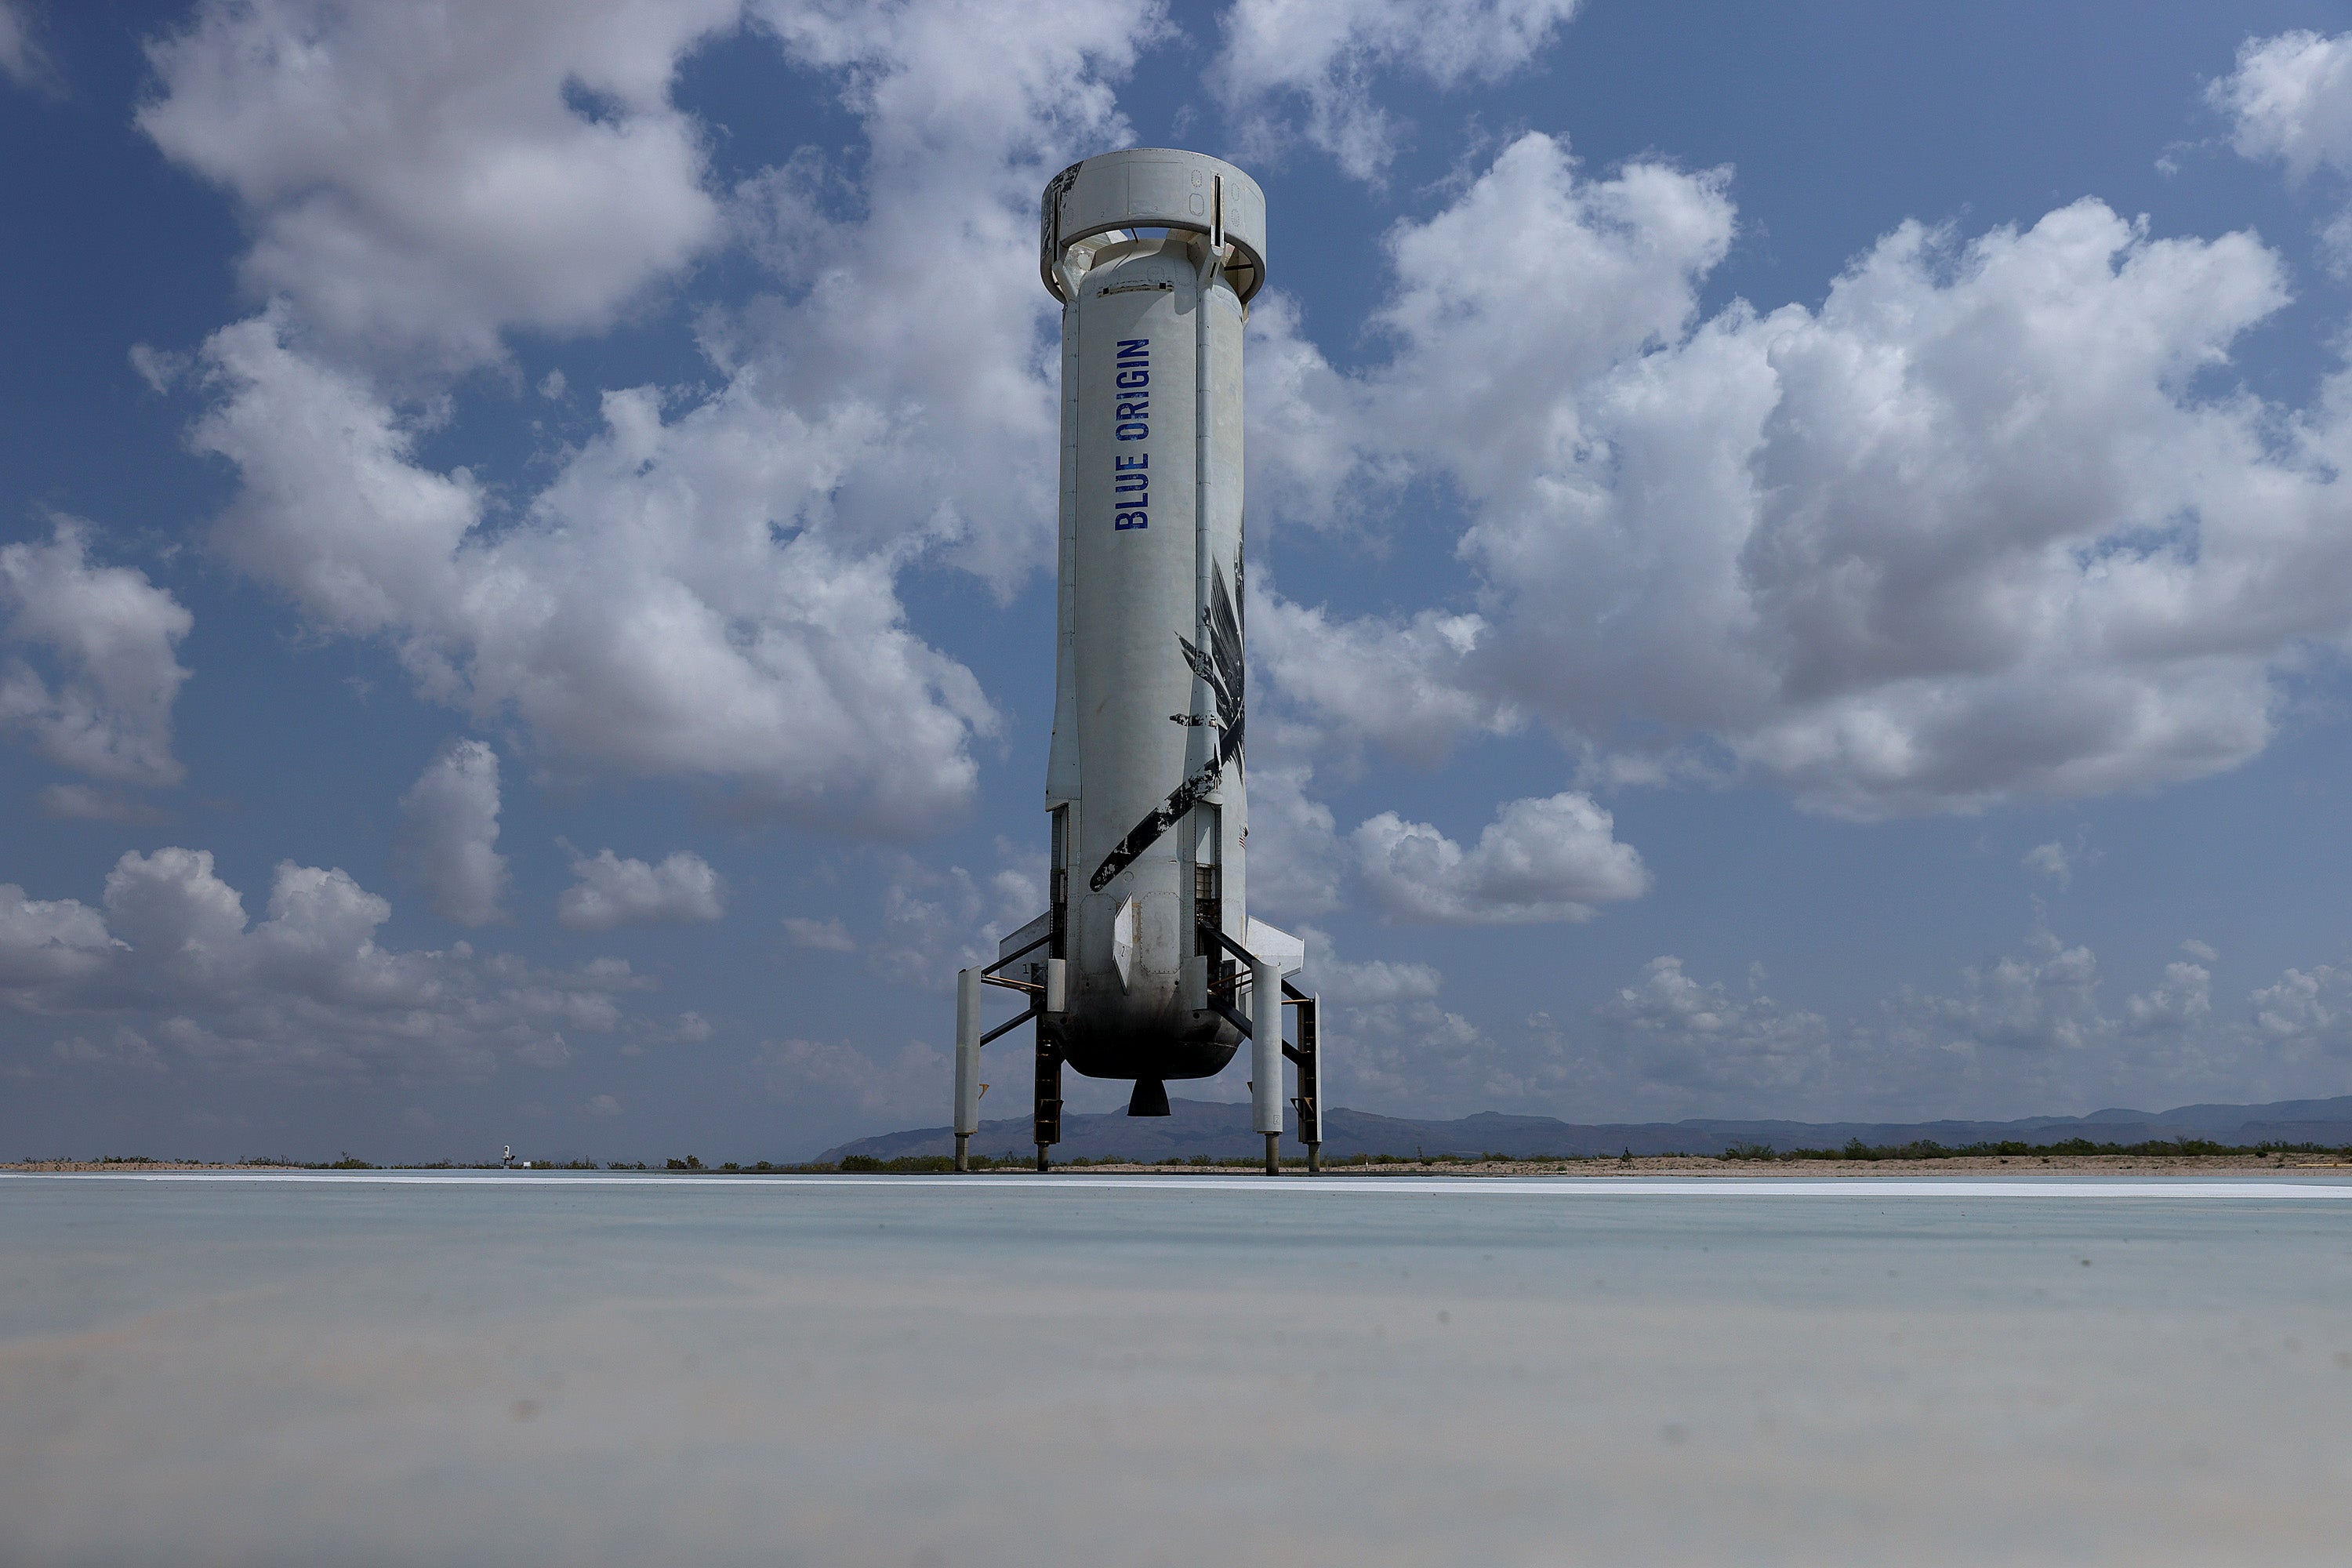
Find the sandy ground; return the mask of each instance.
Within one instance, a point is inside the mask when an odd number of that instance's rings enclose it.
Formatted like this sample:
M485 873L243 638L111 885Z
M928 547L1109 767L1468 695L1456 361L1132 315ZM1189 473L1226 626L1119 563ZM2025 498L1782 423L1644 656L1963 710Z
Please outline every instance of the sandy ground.
M1322 1175L1424 1175L1495 1177L1569 1175L1601 1179L1629 1175L1759 1177L1943 1177L1969 1174L2183 1175L2305 1170L2331 1171L2352 1169L2352 1163L2318 1154L2249 1155L2174 1156L2166 1155L1960 1157L1914 1161L1724 1161L1709 1157L1656 1156L1551 1161L1403 1162L1327 1166ZM0 1163L0 1171L58 1173L130 1172L281 1170L287 1167L191 1162L52 1160ZM1098 1173L1186 1174L1208 1177L1259 1174L1258 1165L1207 1166L1121 1163L1054 1167ZM740 1173L656 1173L690 1178L723 1179ZM1305 1174L1303 1167L1286 1163L1286 1173Z
M1628 1175L1721 1176L1751 1179L1762 1177L1945 1177L1967 1174L2020 1174L2185 1175L2233 1173L2352 1169L2352 1163L2318 1155L2249 1156L2075 1156L1961 1157L1915 1161L1723 1161L1709 1157L1662 1156L1592 1160L1423 1163L1415 1161L1327 1166L1323 1175L1578 1176L1602 1179ZM1083 1168L1097 1172L1223 1174L1257 1174L1259 1168L1099 1164ZM1286 1163L1286 1173L1304 1173L1303 1168Z
M272 1169L283 1168L192 1162L157 1161L92 1161L48 1160L0 1163L0 1171L56 1173L93 1173L121 1171L175 1171Z

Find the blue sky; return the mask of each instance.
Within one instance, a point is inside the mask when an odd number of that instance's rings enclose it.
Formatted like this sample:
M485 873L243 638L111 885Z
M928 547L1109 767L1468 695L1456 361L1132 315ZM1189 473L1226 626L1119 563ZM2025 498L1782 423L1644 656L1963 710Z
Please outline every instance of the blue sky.
M1035 193L1069 160L1124 143L1195 146L1247 166L1268 192L1273 252L1249 351L1254 913L1308 931L1340 1103L1407 1114L2000 1116L2352 1090L2345 643L2352 632L2352 394L2341 352L2352 301L2352 5L2310 4L1921 7L1367 0L1311 7L578 1L465 8L0 2L0 174L8 205L0 400L0 1151L250 1154L802 1157L842 1137L944 1118L952 971L1042 907L1055 323L1033 263Z

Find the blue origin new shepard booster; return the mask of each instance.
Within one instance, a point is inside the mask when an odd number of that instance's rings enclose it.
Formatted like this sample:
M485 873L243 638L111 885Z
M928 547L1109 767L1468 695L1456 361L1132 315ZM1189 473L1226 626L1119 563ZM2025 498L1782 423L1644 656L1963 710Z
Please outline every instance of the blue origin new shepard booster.
M1247 914L1242 374L1245 310L1265 279L1265 196L1251 177L1220 160L1177 150L1131 149L1092 157L1062 172L1045 189L1041 218L1041 276L1064 307L1055 710L1045 801L1051 819L1050 910L1003 941L996 963L959 974L955 1127L960 1170L979 1124L981 1047L1024 1022L1035 1023L1034 1139L1041 1171L1060 1134L1062 1070L1134 1082L1129 1116L1168 1115L1166 1080L1213 1077L1251 1042L1253 1114L1273 1173L1285 1122L1284 1060L1297 1064L1298 1135L1315 1169L1321 1142L1318 1002L1286 983L1302 967L1302 943ZM981 987L992 984L1023 994L1029 1010L983 1031ZM1283 1039L1286 1002L1298 1014L1296 1045Z

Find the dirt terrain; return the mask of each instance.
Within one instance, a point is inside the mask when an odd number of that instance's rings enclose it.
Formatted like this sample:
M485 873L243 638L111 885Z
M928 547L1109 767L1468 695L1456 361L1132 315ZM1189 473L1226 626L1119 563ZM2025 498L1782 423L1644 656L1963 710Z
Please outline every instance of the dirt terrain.
M193 1162L134 1160L83 1161L59 1159L8 1163L0 1163L0 1170L30 1173L100 1173L142 1171L185 1171L281 1169L285 1167Z
M1658 1156L1549 1161L1413 1161L1326 1166L1324 1175L1571 1176L1596 1178L1662 1175L1738 1177L1868 1177L2050 1173L2171 1175L2300 1170L2352 1171L2352 1163L2322 1155L2259 1155L2251 1153L2210 1156L2148 1155L2070 1155L1867 1160L1728 1161L1699 1156ZM1250 1174L1257 1167L1097 1164L1071 1168L1094 1173ZM1304 1173L1298 1166L1286 1163L1285 1173Z
M1700 1156L1655 1156L1548 1161L1411 1161L1327 1166L1325 1176L1398 1175L1497 1177L1573 1176L1599 1179L1663 1175L1754 1178L1786 1177L1926 1177L1969 1174L2121 1174L2179 1175L2293 1171L2336 1172L2352 1170L2352 1162L2320 1154L2249 1155L2023 1155L1875 1160L1727 1161ZM85 1173L128 1172L282 1170L288 1167L191 1162L46 1160L0 1163L0 1172ZM1093 1173L1182 1174L1207 1177L1255 1174L1255 1165L1097 1163L1056 1166L1055 1170ZM744 1173L712 1170L691 1174L716 1177ZM1286 1163L1285 1173L1304 1174L1302 1167Z

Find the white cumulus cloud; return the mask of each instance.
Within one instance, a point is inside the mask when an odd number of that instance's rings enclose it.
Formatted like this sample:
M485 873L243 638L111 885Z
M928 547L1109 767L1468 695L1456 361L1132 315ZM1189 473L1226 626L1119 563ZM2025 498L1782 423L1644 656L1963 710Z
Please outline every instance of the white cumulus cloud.
M928 1043L911 1040L886 1056L865 1050L849 1042L793 1038L766 1043L758 1052L756 1069L771 1097L807 1118L828 1117L836 1126L844 1117L857 1117L863 1131L937 1120L942 1101L940 1086L950 1079L950 1058ZM992 1100L983 1110L988 1117L1020 1113L1017 1105ZM998 1067L998 1079L1011 1076Z
M305 323L338 353L406 369L456 369L501 355L500 333L516 326L559 333L602 330L631 299L708 247L723 231L719 200L706 186L703 132L668 99L678 59L698 41L738 22L740 0L516 0L490 6L344 5L323 0L204 0L184 27L149 47L161 92L139 110L138 124L170 158L233 192L256 240L241 268L254 293L293 300Z
M1387 960L1346 961L1340 957L1330 935L1311 925L1300 927L1299 934L1307 948L1306 962L1299 984L1340 1005L1368 1005L1402 1001L1433 1000L1442 991L1443 975L1435 967L1419 962Z
M1379 317L1394 352L1359 374L1330 374L1305 344L1284 344L1290 387L1318 406L1266 418L1318 426L1322 490L1379 495L1414 477L1454 486L1471 514L1459 547L1480 626L1467 647L1424 634L1434 610L1355 620L1320 613L1276 616L1269 681L1300 721L1391 745L1380 710L1332 670L1381 666L1412 707L1465 731L1483 715L1524 712L1610 776L1727 765L1822 811L1863 819L2145 788L2233 768L2265 747L2280 704L2273 674L2352 636L2352 546L2335 525L2352 403L2339 384L2301 417L2230 388L2231 346L2287 300L2282 262L2251 234L2161 240L2092 199L1971 239L1906 223L1851 265L1820 306L1697 315L1697 287L1728 246L1734 218L1723 177L1640 163L1591 180L1555 140L1532 133L1508 145L1450 207L1391 237L1397 281ZM1293 492L1271 456L1274 495Z
M755 0L753 11L795 64L834 87L862 124L866 145L847 163L813 148L737 195L744 223L790 240L758 247L783 287L739 310L706 317L705 341L754 406L820 427L857 421L867 445L828 477L829 528L846 546L936 547L1004 594L1052 559L1058 427L1058 309L1037 280L1037 211L1044 184L1071 161L1133 140L1112 88L1165 25L1151 0L1044 0L1018 6L950 2L860 6ZM955 282L941 286L940 237L953 236Z
M33 900L19 885L0 884L0 986L23 990L45 984L85 978L104 965L117 945L108 931L102 914L75 900Z
M2265 38L2249 39L2240 50L2233 73L2208 86L2209 101L2231 121L2234 150L2248 159L2283 163L2290 181L2299 184L2322 169L2340 177L2352 173L2352 34L2327 37L2305 29ZM2328 264L2340 277L2352 269L2352 209L2346 209L2323 229L2321 238Z
M1331 1045L1323 1077L1329 1103L1415 1116L1465 1113L1520 1096L1495 1040L1476 1024L1434 999L1402 994L1395 999L1335 1005L1324 1025L1324 1037Z
M1451 925L1513 924L1591 919L1598 903L1637 898L1650 889L1651 878L1636 849L1613 838L1613 816L1583 794L1509 801L1467 852L1431 825L1405 822L1395 812L1383 813L1360 825L1352 837L1361 878L1386 918L1399 921Z
M36 38L26 6L19 0L0 0L0 72L24 88L54 89L56 86L53 68Z
M521 724L556 778L654 777L707 784L734 811L884 837L927 833L968 805L977 776L969 744L998 725L971 673L907 630L896 574L930 552L1008 592L1050 557L1055 403L1050 302L1033 279L1036 191L1070 156L1129 139L1108 84L1163 26L1153 5L754 6L757 27L861 119L866 145L838 170L810 149L719 200L702 190L698 133L667 101L683 53L736 18L733 5L520 5L481 16L357 13L276 0L257 6L210 5L155 55L163 90L141 121L167 153L241 193L258 236L247 269L275 302L204 345L212 405L194 441L235 463L244 482L215 538L234 564L288 594L320 629L390 643L429 698ZM787 231L793 243L751 247L779 271L774 290L698 318L717 390L676 395L647 387L605 391L603 432L560 455L551 481L520 498L417 459L417 436L449 411L429 373L495 356L508 331L589 331L723 231L730 240ZM474 221L474 207L537 160L548 165L546 202ZM430 119L416 161L338 123L307 147L299 132L328 113L398 132ZM937 288L937 236L955 234L964 287Z
M939 868L906 856L894 857L884 882L881 937L868 947L866 963L871 970L895 982L938 994L952 994L958 970L993 962L1000 939L1045 911L1042 858L1000 838L996 848L1006 863L992 874L978 878L959 864Z
M572 1058L566 1032L611 1035L623 1020L616 998L646 985L622 960L600 959L573 970L546 970L458 944L444 952L384 949L374 938L392 909L341 870L280 863L262 921L249 920L241 893L217 875L211 852L172 847L123 855L107 879L100 905L27 899L20 887L0 887L0 1004L14 1018L7 1035L20 1042L57 1029L60 1062L131 1060L176 1071L348 1072L358 1068L401 1075L483 1078L509 1064L554 1068ZM99 1051L85 1031L104 1026L112 1043Z
M1373 179L1391 162L1402 126L1377 103L1376 85L1384 73L1407 72L1448 89L1467 81L1496 81L1521 68L1551 42L1578 7L1579 0L1237 0L1223 17L1223 46L1208 76L1228 108L1242 115L1259 152L1274 153L1288 126L1277 117L1294 107L1304 115L1295 132L1332 156L1350 176Z
M190 672L178 662L176 650L194 625L192 616L173 596L134 568L92 564L86 524L60 517L47 543L27 542L0 547L0 732L16 731L51 762L110 783L151 787L178 784L184 772L172 752L173 702Z
M1633 984L1621 988L1595 1010L1595 1017L1618 1037L1629 1053L1627 1063L1647 1086L1674 1086L1718 1101L1742 1094L1760 1102L1790 1099L1790 1091L1814 1081L1826 1061L1827 1022L1816 1014L1784 1007L1767 995L1734 996L1724 985L1692 977L1679 957L1664 954L1646 963Z
M1922 1016L1978 1044L2033 1052L2061 1052L2079 1049L2093 1042L2111 1026L2098 1008L2095 993L2101 982L2096 958L2087 945L2069 945L2047 931L2037 933L2029 954L2009 956L1964 971L1964 989L1958 996L1933 998L1922 1004Z
M1246 851L1247 897L1251 909L1271 913L1309 915L1338 909L1347 864L1330 808L1304 793L1312 776L1312 768L1251 758L1246 782L1252 831Z
M1273 595L1254 595L1249 625L1253 656L1272 673L1292 708L1312 713L1327 733L1349 743L1370 742L1410 762L1435 763L1469 732L1507 732L1516 724L1513 711L1465 683L1463 671L1488 628L1480 616L1428 611L1394 624L1368 616L1347 621Z
M2352 997L2352 972L2320 963L2308 971L2287 968L2277 982L2255 991L2250 995L2256 1025L2265 1035L2281 1040L2344 1042L2348 997Z
M60 783L43 786L36 799L41 813L53 818L142 826L157 825L166 820L165 815L145 797L122 790L76 783Z
M2248 39L2241 47L2233 72L2208 86L2208 101L2231 120L2234 149L2249 159L2280 161L2293 179L2300 180L2325 167L2339 174L2352 172L2352 34L2329 37L2309 30L2297 30L2265 38Z
M906 630L887 558L843 556L807 531L782 536L770 519L792 515L831 470L833 434L769 425L757 440L731 423L726 400L666 426L651 392L609 395L606 432L578 452L518 528L486 530L482 490L463 469L440 474L414 462L412 431L366 384L298 353L275 315L216 332L205 351L225 399L196 429L196 445L236 462L246 487L218 528L218 546L240 567L283 588L321 626L393 642L425 692L485 719L510 712L530 726L552 772L709 781L731 792L744 809L889 832L918 831L963 805L976 775L965 742L995 721L971 674Z
M823 952L856 952L857 945L856 940L837 917L820 921L807 917L786 917L782 921L789 940L796 946Z
M2210 971L2200 963L2176 961L2166 966L2164 981L2147 993L2132 994L2126 1001L2126 1017L2131 1029L2142 1033L2160 1029L2182 1030L2196 1026L2211 1016Z
M2031 847L2021 858L2021 864L2030 869L2048 877L2062 889L2071 886L2072 866L2069 855L2063 843L2053 841Z
M575 857L571 864L575 884L562 891L556 901L559 921L570 930L607 931L616 927L716 921L724 915L726 890L723 879L701 857L690 851L676 851L656 863L618 857L607 847L593 857Z
M509 887L508 860L496 850L500 806L499 758L488 743L467 738L450 744L425 769L400 803L402 857L437 915L475 928L508 917L502 903Z

